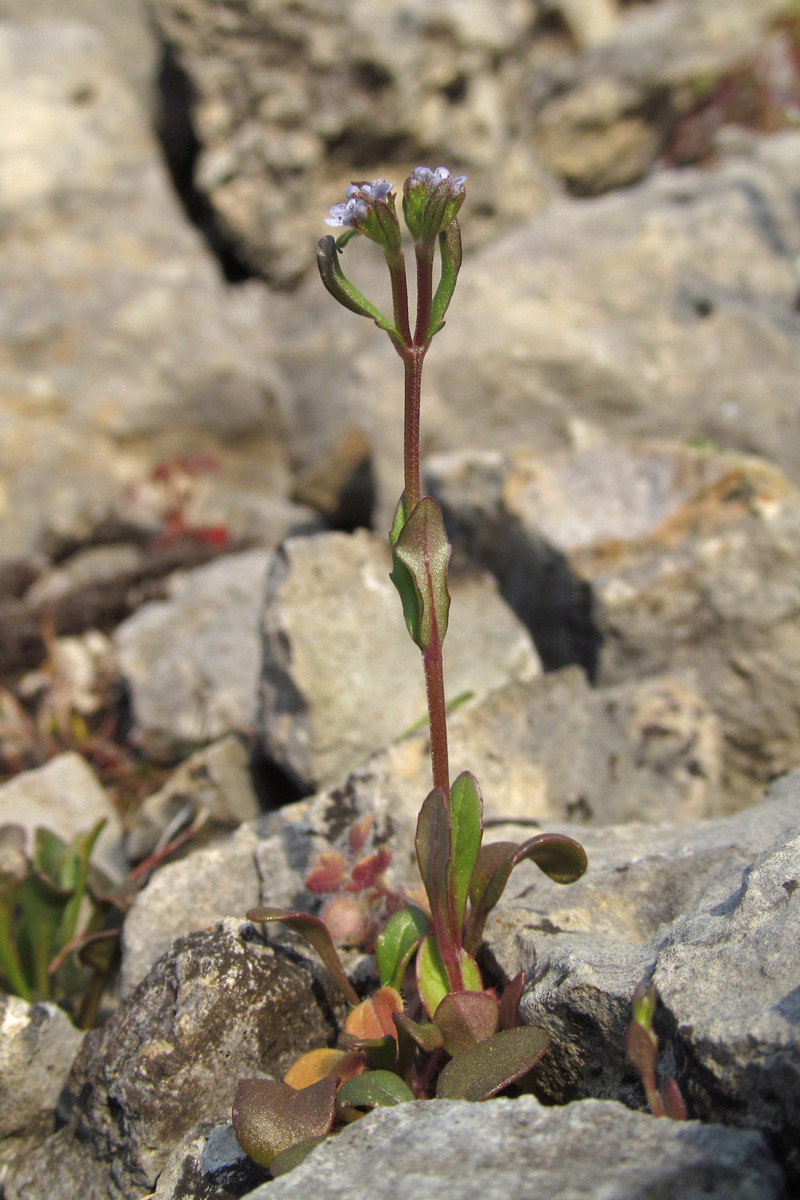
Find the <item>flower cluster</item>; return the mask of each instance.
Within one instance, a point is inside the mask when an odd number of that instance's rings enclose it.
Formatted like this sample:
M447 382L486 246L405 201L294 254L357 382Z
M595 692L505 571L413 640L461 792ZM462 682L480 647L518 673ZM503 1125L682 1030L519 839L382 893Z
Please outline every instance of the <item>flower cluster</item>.
M403 206L406 223L415 241L430 241L449 227L457 215L466 195L466 175L453 177L447 168L440 166L434 172L423 166L416 167L404 184Z
M395 184L381 179L368 183L353 183L347 188L345 201L331 207L329 217L324 220L326 224L333 227L359 228L359 222L364 225L368 220L370 208L376 201L386 202Z

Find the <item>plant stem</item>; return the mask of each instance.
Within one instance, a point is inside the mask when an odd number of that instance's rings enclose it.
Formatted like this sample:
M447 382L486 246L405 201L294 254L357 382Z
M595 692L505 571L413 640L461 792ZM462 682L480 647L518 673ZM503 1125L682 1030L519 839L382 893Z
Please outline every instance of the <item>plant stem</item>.
M420 444L420 410L422 367L426 349L409 345L403 355L405 375L404 446L404 481L406 513L410 515L421 499Z
M433 786L441 789L449 803L450 792L447 724L442 647L440 643L423 656L429 719Z

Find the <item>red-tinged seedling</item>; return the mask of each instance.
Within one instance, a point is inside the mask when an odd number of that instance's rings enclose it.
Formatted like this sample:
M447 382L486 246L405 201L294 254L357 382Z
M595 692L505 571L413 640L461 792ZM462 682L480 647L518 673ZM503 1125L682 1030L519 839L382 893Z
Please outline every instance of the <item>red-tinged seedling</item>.
M674 1120L686 1120L687 1111L676 1080L671 1076L667 1078L661 1093L659 1093L655 1076L659 1044L657 1035L653 1032L652 1023L657 1004L657 991L653 984L645 985L642 981L636 987L633 998L633 1018L626 1037L626 1055L639 1075L651 1113L657 1117L668 1117Z
M240 1089L235 1127L242 1146L277 1173L291 1168L324 1134L297 1118L298 1101L282 1088L291 1082L306 1081L297 1096L314 1090L309 1109L326 1132L355 1119L371 1107L439 1097L486 1101L534 1069L550 1043L547 1031L523 1025L518 1010L526 979L518 974L500 996L484 983L477 959L485 926L515 867L529 859L559 885L577 881L588 865L583 847L567 836L542 833L520 844L503 842L483 846L483 801L477 780L468 770L450 781L443 654L451 607L447 575L451 553L441 508L420 490L420 401L423 363L433 337L442 329L463 259L457 215L465 199L465 177L452 177L447 169L416 168L403 187L403 217L413 241L416 264L416 316L412 326L405 263L393 185L385 180L354 183L327 221L345 232L321 239L317 253L322 283L346 309L367 317L387 333L404 366L404 485L390 533L392 572L409 635L420 651L426 687L433 787L420 808L414 847L429 911L390 892L383 876L391 860L387 847L368 848L371 831L368 817L351 827L347 842L314 856L306 883L311 895L327 897L318 918L266 907L247 914L255 921L284 921L314 945L351 1008L337 1047L304 1054L281 1085ZM340 261L345 247L360 234L381 247L391 276L392 316L386 316L347 279ZM379 989L363 1000L355 993L333 944L371 946L373 939ZM338 1088L331 1117L330 1094L318 1091L327 1078ZM382 904L380 933L372 926ZM439 276L434 288L434 264L438 250Z

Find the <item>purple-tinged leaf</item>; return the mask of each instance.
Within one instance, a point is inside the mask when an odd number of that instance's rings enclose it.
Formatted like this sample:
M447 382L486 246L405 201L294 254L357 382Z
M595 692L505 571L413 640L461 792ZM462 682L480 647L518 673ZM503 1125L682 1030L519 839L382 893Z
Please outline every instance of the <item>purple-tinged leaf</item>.
M577 841L562 834L538 834L524 843L496 842L481 847L473 874L470 889L471 913L463 946L473 955L479 948L488 915L500 899L514 867L525 859L530 859L555 882L562 884L574 883L587 869L586 853Z
M444 1048L449 1055L455 1056L471 1049L497 1032L499 1020L499 1004L495 997L487 992L451 992L443 998L434 1015L434 1023L441 1031Z
M392 1106L414 1100L414 1095L410 1088L393 1072L384 1070L377 1070L364 1073L345 1082L339 1090L337 1099L338 1109L383 1106Z
M420 1048L429 1053L443 1046L443 1035L437 1026L431 1023L427 1024L418 1023L404 1014L396 1014L394 1018L395 1024L398 1029L404 1031Z
M500 1029L518 1028L522 1023L519 1011L519 1006L526 980L524 972L519 972L510 982L503 991L499 1005L499 1013Z
M662 1094L664 1113L670 1119L678 1121L687 1119L687 1110L677 1082L673 1077L669 1076L665 1083Z
M477 1101L488 1099L526 1074L539 1062L550 1044L550 1036L545 1030L527 1026L501 1031L455 1057L442 1070L437 1083L436 1094L438 1098Z
M423 911L415 906L410 906L393 914L376 940L375 955L381 984L400 989L409 961L422 940L428 934L429 920Z
M453 911L453 927L460 935L463 930L470 883L481 845L483 805L480 789L476 777L466 770L460 774L450 787L450 815L452 852L449 867L450 881L448 891Z
M268 1167L279 1153L306 1140L327 1135L332 1127L335 1113L337 1077L327 1077L308 1087L298 1090L284 1083L269 1079L251 1079L241 1081L238 1086L232 1112L233 1129L238 1142L246 1154L261 1166Z
M360 1003L360 999L347 976L327 928L321 920L305 913L270 907L260 907L249 910L246 915L248 920L260 923L265 922L279 921L294 929L312 945L351 1005L356 1006Z
M423 803L418 818L415 842L417 861L430 906L434 929L442 962L448 983L446 990L461 990L463 985L458 968L460 944L460 930L455 933L453 883L451 872L452 836L449 802L441 788L433 788Z

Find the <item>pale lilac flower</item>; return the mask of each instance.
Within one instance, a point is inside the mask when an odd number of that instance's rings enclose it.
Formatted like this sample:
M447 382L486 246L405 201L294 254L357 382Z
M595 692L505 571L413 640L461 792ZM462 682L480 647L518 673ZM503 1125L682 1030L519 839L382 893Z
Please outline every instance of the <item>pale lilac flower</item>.
M346 191L346 200L331 207L330 216L324 220L329 226L358 228L369 216L370 206L376 202L385 202L395 183L379 179L369 183L351 184Z

